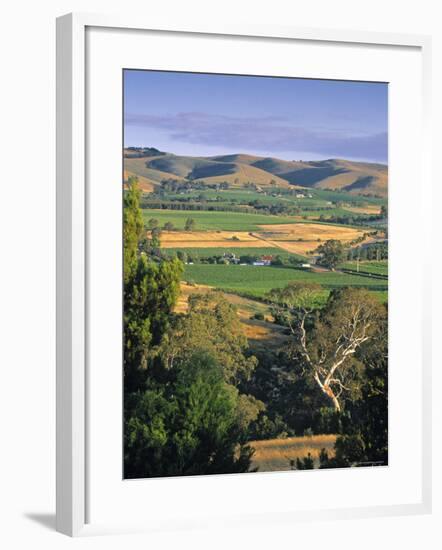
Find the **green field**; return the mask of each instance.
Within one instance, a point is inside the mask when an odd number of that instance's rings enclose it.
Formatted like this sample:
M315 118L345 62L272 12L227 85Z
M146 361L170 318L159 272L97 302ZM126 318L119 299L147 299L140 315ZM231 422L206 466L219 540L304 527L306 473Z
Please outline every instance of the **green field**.
M386 198L358 195L354 195L344 191L336 191L321 189L309 189L308 192L312 195L314 199L320 199L328 201L339 202L347 202L360 205L366 204L385 205L388 203Z
M145 224L149 219L154 218L158 220L160 226L167 222L172 222L177 229L183 230L185 223L188 218L194 219L196 223L195 230L214 230L237 231L260 231L259 225L270 224L282 224L297 223L293 217L258 214L251 214L231 212L199 211L185 211L163 210L143 209L143 216Z
M259 201L259 203L267 205L274 205L290 203L299 207L322 208L333 208L328 203L329 201L322 199L305 198L301 199L297 199L295 195L284 194L278 197L278 193L273 193L277 196L270 194L258 193L257 191L244 189L232 190L216 190L208 189L206 190L195 190L183 193L163 192L161 198L165 200L180 201L191 200L205 200L211 203L222 204L246 204L253 201Z
M191 210L185 211L161 209L142 209L143 217L145 225L151 217L157 219L161 227L165 222L172 222L177 230L183 230L185 223L188 218L194 219L196 223L195 231L208 230L243 231L257 231L261 230L261 225L303 223L310 223L326 225L339 225L325 221L320 221L300 218L300 215L294 216L271 215L235 212L224 212ZM331 211L304 213L313 216L327 213L331 216ZM363 229L365 226L347 225L346 223L345 227Z
M326 290L348 286L366 288L375 291L387 292L387 284L378 280L356 275L330 272L316 273L300 269L280 267L264 266L214 265L203 265L186 265L183 279L194 283L212 286L221 290L239 293L257 297L264 297L272 288L283 287L292 281L320 283Z
M249 189L238 189L220 190L209 189L205 190L194 190L180 193L163 191L160 195L145 195L147 200L151 199L155 201L192 202L196 202L202 205L207 209L211 206L222 206L226 208L230 206L252 206L255 202L260 205L271 206L291 206L299 209L299 214L318 218L321 214L325 216L357 217L364 217L364 214L356 214L346 209L346 205L359 206L370 204L380 205L386 202L381 199L374 200L370 198L354 196L347 193L327 192L324 197L321 196L322 190L308 190L308 194L313 196L300 199L284 190L272 190L262 193ZM332 200L340 202L341 206L331 204ZM327 193L332 193L329 197Z
M334 208L328 202L339 202L354 205L374 204L380 206L387 203L386 199L375 197L366 197L343 192L308 188L300 191L313 196L299 199L294 195L289 193L284 189L266 190L266 193L258 192L252 189L239 189L219 190L209 189L188 191L180 193L163 191L162 198L166 200L182 200L189 199L193 200L198 199L213 201L224 203L228 202L243 203L257 200L264 204L278 204L290 202L302 207L318 208L325 207Z
M388 276L388 260L384 260L380 261L359 261L359 272L377 275ZM348 269L356 271L358 270L358 266L357 262L353 261L351 262L347 262L340 266L340 267L344 269Z
M301 261L306 261L306 258L300 255L288 252L278 248L272 247L263 247L221 248L214 247L208 248L192 248L189 247L185 248L168 248L162 249L162 252L169 255L175 255L178 251L183 252L195 258L206 258L216 256L222 256L227 253L234 254L238 257L247 255L252 256L259 256L266 255L279 256L282 258L294 257Z

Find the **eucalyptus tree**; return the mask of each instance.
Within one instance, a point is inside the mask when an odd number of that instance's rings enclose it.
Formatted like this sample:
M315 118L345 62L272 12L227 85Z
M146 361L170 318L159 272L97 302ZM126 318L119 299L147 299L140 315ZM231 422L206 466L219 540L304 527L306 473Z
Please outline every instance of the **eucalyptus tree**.
M376 337L379 325L386 317L385 307L365 289L344 288L331 293L324 307L317 307L323 290L319 285L306 283L291 283L286 288L272 290L269 297L273 304L273 310L284 320L293 337L293 364L314 382L336 412L341 412L343 400L346 396L356 398L360 395L364 381L361 375L365 365L357 358L357 353L365 343Z

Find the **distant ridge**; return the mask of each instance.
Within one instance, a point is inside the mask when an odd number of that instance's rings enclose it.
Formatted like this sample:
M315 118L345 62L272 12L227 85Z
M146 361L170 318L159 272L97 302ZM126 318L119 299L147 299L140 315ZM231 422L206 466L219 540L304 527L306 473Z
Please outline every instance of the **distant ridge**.
M356 162L343 159L329 159L318 161L289 161L271 157L261 157L242 153L207 157L182 156L163 152L153 147L139 148L132 147L124 150L124 166L126 175L136 175L142 178L146 188L157 185L163 180L169 178L182 180L203 181L210 183L228 182L232 187L243 187L249 183L254 183L262 187L276 185L280 187L294 186L346 191L354 194L387 196L388 182L388 166L378 163Z

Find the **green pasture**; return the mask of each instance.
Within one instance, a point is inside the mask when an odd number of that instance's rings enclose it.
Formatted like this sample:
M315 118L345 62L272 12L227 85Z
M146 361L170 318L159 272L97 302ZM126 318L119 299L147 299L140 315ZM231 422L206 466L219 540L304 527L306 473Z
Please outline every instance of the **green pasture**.
M261 266L219 265L196 264L194 265L186 265L183 279L194 283L212 286L222 290L260 297L265 296L271 289L286 286L290 281L307 282L316 282L328 290L347 286L365 288L375 291L385 292L388 288L386 282L361 276L332 272L315 273L307 270L284 267Z
M381 205L386 204L386 200L372 197L362 197L348 193L310 189L303 191L313 196L299 199L294 195L278 191L266 190L266 194L250 189L239 189L219 190L209 189L207 190L195 190L183 193L165 192L156 200L177 201L208 201L210 206L214 204L223 205L246 205L254 201L267 206L274 205L291 205L300 209L302 214L318 216L322 214L337 216L355 216L356 214L345 209L345 205L360 206L371 204ZM335 206L329 202L338 201L346 204L343 206Z
M359 272L364 273L379 275L388 276L388 263L387 259L382 261L359 261ZM352 270L357 271L358 265L356 261L343 263L340 267L344 269L348 269Z
M387 198L367 196L353 194L343 191L336 191L320 189L309 189L309 193L312 195L313 199L318 199L335 202L340 202L351 203L360 206L364 204L387 205Z
M245 231L260 231L259 225L270 224L284 224L297 223L293 217L285 216L278 216L259 214L252 214L232 212L198 211L183 211L167 210L143 209L143 219L146 224L150 218L156 218L161 226L167 222L172 222L177 229L183 230L187 219L191 218L195 220L196 224L195 230L206 230Z

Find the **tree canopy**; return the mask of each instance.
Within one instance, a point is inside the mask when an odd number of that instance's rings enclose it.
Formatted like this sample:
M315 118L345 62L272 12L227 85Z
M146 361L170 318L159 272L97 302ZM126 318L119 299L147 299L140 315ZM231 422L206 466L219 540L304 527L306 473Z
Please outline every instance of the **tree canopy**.
M189 357L187 361L181 364L175 383L157 387L129 396L125 433L125 478L242 472L248 471L253 450L244 443L244 432L237 413L238 393L231 391L224 381L221 369L214 358L206 353L199 353Z
M189 297L189 306L187 314L179 318L168 334L164 341L164 355L167 366L171 369L176 362L185 360L192 355L194 349L203 350L211 354L222 366L223 375L226 382L237 384L243 379L249 379L256 365L256 358L245 354L248 347L248 342L238 317L236 308L225 299L220 293L213 292L199 295L195 294Z
M322 244L318 247L316 251L320 255L317 261L317 264L328 268L334 270L338 264L344 261L345 257L345 250L344 246L340 240L331 239Z

